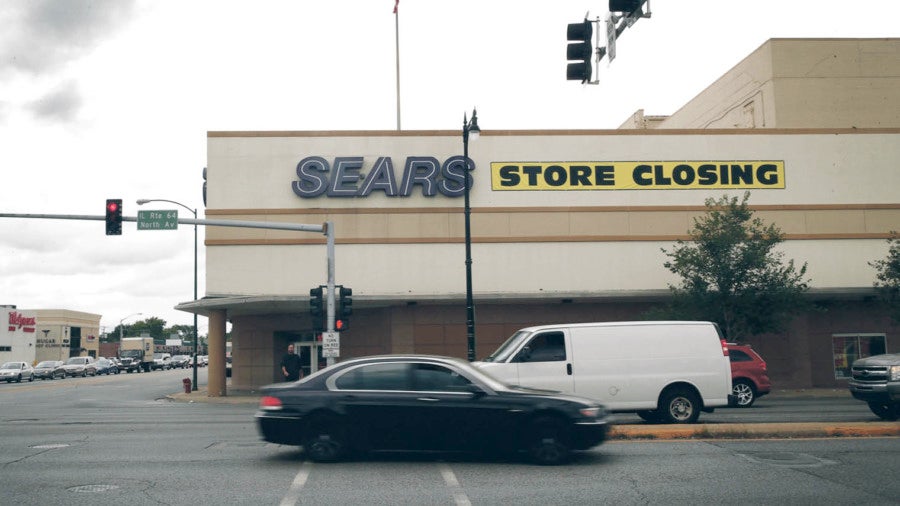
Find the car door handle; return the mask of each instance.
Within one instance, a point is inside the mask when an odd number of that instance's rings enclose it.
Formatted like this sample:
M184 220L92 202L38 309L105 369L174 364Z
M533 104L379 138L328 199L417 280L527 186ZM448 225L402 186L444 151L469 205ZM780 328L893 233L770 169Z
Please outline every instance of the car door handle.
M429 397L420 397L416 399L420 401L434 402L438 402L439 400L440 399Z
M567 375L571 376L572 374L572 367L571 363L567 363Z

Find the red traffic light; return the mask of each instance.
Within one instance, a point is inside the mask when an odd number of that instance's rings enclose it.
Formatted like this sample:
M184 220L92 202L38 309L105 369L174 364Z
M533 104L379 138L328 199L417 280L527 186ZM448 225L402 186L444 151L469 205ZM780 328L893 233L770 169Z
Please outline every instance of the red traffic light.
M336 331L340 331L344 330L347 326L346 322L343 320L339 319L335 321L335 329Z
M118 202L113 201L109 201L107 204L107 210L112 213L114 213L118 210L119 206Z

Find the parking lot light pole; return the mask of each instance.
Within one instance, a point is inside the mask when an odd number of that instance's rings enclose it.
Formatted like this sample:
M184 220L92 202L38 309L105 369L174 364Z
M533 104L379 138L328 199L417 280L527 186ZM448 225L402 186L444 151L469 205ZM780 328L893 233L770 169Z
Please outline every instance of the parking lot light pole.
M470 174L468 150L468 143L471 135L472 140L476 140L480 134L480 128L478 127L476 110L474 109L470 122L464 112L464 120L462 133L464 149L465 177L464 182L464 213L465 247L466 291L467 358L470 362L475 361L475 326L474 305L472 287L472 272L470 216Z
M198 337L197 313L193 312L193 374L192 391L197 391L198 373L197 355L198 351ZM194 275L193 298L196 303L198 292L198 245L197 238L198 236L197 225L195 222L194 227ZM165 202L177 205L186 209L194 215L194 219L197 220L197 208L192 209L181 203L175 201L164 199L139 199L136 204L141 205L152 202Z

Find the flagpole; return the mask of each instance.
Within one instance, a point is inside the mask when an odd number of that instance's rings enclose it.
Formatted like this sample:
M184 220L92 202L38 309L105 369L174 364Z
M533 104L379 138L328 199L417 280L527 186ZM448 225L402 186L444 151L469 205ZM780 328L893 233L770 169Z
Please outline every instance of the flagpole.
M395 0L395 4L393 12L395 16L395 45L396 77L396 98L397 120L397 130L401 131L401 116L400 93L400 74L399 51L399 19L398 8L399 0Z

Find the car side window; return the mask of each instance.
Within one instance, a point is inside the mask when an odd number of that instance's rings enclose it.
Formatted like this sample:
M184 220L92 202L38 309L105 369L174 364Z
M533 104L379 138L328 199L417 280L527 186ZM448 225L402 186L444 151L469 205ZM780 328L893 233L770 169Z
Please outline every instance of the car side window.
M438 364L423 364L413 364L413 383L415 391L452 392L461 392L468 391L468 385L470 385L470 381L453 370Z
M524 347L517 357L515 362L539 362L562 361L566 360L565 338L563 332L545 332L532 337L528 344Z
M742 351L738 350L730 349L729 352L729 357L731 362L748 362L753 360L749 355Z
M407 391L413 390L410 380L409 365L404 363L385 363L381 364L370 364L357 367L347 372L335 380L335 387L342 390L374 390Z

